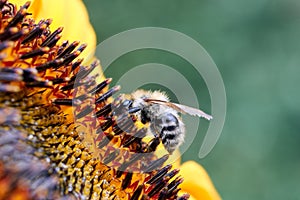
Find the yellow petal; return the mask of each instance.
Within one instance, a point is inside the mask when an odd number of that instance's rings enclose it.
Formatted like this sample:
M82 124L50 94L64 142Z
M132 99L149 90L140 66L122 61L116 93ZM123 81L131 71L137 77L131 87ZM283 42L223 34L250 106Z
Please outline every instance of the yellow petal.
M77 41L88 44L88 46L85 51L80 56L84 58L89 57L85 61L92 57L95 49L96 43L96 36L92 26L90 23L88 13L82 1L80 0L71 0L73 1L65 0L32 0L29 10L32 13L35 20L47 19L51 18L53 21L50 27L52 32L59 27L63 26L64 28L61 41L65 40L69 40L70 42ZM14 4L22 5L29 0L11 0L10 2Z
M220 200L221 198L215 188L210 178L204 168L197 163L193 161L190 161L183 163L181 167L180 168L180 174L184 179L183 183L181 185L182 192L189 193L191 196L190 200L191 199L204 200Z

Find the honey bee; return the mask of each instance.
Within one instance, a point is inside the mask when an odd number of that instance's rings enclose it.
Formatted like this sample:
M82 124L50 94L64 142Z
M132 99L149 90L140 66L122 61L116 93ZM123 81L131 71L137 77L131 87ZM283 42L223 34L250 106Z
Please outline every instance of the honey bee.
M187 114L194 116L202 117L208 120L212 120L212 117L201 110L184 105L179 104L170 102L168 96L164 93L160 91L153 91L137 90L131 94L127 103L128 109L132 111L143 124L149 123L149 129L152 134L156 137L160 138L166 150L171 154L184 142L185 132L185 125L178 113Z

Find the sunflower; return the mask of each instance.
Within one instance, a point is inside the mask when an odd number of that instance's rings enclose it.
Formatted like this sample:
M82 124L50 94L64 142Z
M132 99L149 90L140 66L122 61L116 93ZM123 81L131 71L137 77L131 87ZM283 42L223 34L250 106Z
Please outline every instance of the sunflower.
M164 164L170 155L166 154L159 157L154 153L158 144L157 140L144 140L146 128L137 126L137 119L126 110L125 98L112 99L111 96L121 88L117 86L109 88L111 79L105 79L100 71L99 61L95 60L89 65L84 64L82 57L89 57L95 45L95 35L89 22L87 13L81 1L75 0L70 4L66 1L33 1L30 8L30 2L0 0L0 152L0 185L2 189L0 193L0 199L158 199L186 199L190 196L185 193L179 196L180 186L183 180L178 174L179 170L173 169L171 165ZM88 42L89 46L79 43L77 39ZM22 2L21 7L14 4ZM54 20L46 18L51 15ZM65 12L66 8L73 12ZM66 34L62 35L63 29Z

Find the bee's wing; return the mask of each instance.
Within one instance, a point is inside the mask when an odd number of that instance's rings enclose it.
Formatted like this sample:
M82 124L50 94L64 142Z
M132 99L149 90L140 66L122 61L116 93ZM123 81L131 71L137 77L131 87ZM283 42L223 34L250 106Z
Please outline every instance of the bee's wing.
M207 114L204 112L198 109L184 105L179 104L165 101L161 100L151 99L144 99L145 101L150 103L154 103L167 106L176 110L176 111L180 112L184 114L188 114L194 116L203 117L208 120L211 120L212 118L212 116Z

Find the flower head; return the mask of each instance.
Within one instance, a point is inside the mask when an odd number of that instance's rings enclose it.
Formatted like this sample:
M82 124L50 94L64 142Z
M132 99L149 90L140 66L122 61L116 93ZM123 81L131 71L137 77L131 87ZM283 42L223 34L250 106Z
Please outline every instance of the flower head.
M31 16L29 9L31 3L27 2L19 8L5 0L0 0L0 7L0 110L1 114L0 121L0 185L5 186L0 195L0 199L61 199L65 198L96 199L187 199L188 195L178 196L179 186L183 178L175 178L179 170L171 170L171 165L163 166L169 155L157 157L154 152L158 144L158 140L144 141L145 129L135 125L136 119L124 110L124 99L120 98L112 101L111 95L118 91L119 87L108 88L111 79L103 79L99 82L96 78L100 76L99 72L91 73L100 65L96 59L90 66L84 66L78 56L86 49L86 45L68 41L60 42L63 28L51 29L52 19L42 19L36 22ZM34 5L40 6L46 1L34 1ZM40 13L32 14L37 20ZM37 11L34 7L32 12Z
M74 0L71 5L68 1L51 1L33 0L32 3L21 0L0 0L0 160L0 199L159 199L187 199L190 195L183 193L179 195L180 190L192 192L199 186L198 182L182 184L183 179L178 170L165 163L169 156L168 154L156 155L156 149L160 142L157 138L150 139L146 138L146 128L140 125L137 119L126 110L126 100L122 96L114 100L110 97L121 88L117 86L109 88L110 78L106 79L102 76L99 61L95 60L88 66L84 65L81 56L85 58L90 55L95 45L95 35L89 22L86 10L80 0ZM189 174L185 174L185 165L183 165L182 176L190 180ZM213 191L208 188L202 187L204 193ZM81 44L78 40L86 42L90 45ZM192 195L197 198L206 196ZM50 15L54 20L48 19Z

